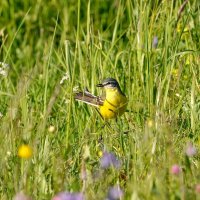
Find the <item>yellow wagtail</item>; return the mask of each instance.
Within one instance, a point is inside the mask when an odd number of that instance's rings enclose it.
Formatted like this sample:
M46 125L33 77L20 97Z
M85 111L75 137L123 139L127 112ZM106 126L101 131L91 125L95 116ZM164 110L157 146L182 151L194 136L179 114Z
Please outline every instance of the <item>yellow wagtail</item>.
M102 83L97 85L97 87L101 87L105 89L105 95L103 96L95 96L89 92L88 91L80 92L76 93L75 98L75 99L86 103L94 106L98 107L101 115L104 119L108 119L115 118L118 116L122 115L125 111L127 106L128 101L126 97L121 90L119 84L115 79L111 78L104 79Z

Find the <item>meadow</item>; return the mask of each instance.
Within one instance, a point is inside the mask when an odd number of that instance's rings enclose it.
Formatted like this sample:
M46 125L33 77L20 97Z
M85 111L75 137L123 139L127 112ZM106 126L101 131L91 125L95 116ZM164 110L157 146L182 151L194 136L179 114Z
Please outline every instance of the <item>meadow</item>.
M200 156L199 152L200 140L200 50L200 2L196 0L142 0L93 0L48 0L27 1L17 0L0 0L0 147L0 200L29 200L27 199L44 200L51 199L58 200L129 199L133 200L154 199L200 199ZM95 86L107 77L115 78L128 98L127 112L116 120L110 120L105 124L96 109L83 103L74 100L74 93L86 89L97 95L103 91Z

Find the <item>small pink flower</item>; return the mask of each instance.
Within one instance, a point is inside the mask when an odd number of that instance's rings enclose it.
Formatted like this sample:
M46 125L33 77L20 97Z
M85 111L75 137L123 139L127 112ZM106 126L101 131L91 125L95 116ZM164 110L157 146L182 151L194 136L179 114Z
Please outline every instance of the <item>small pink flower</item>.
M87 180L87 172L85 166L82 166L81 170L80 177L83 181Z
M52 200L84 200L84 197L82 193L73 193L65 192L61 192L59 193L55 196L54 196Z
M195 189L196 193L200 194L200 184L197 184L195 187Z
M21 192L19 193L18 193L14 196L13 200L30 200L32 199Z
M181 171L181 167L177 164L173 164L175 165L172 165L171 170L171 174L175 175L179 175Z
M190 157L194 156L197 152L196 148L194 147L192 143L188 143L186 147L186 154L189 158Z

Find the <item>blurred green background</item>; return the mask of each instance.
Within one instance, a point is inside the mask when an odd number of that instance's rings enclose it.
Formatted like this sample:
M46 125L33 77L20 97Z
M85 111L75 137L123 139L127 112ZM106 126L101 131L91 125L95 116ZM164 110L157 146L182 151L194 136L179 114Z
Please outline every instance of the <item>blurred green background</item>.
M200 23L199 19L200 5L198 0L186 1L180 0L176 1L158 0L153 1L127 0L72 1L50 0L27 1L15 0L0 0L0 7L0 114L0 153L1 161L0 166L2 170L0 174L0 199L11 199L20 191L36 199L50 199L59 191L83 192L86 199L105 199L109 187L119 184L124 192L123 199L200 199L199 195L195 188L199 183L199 153L189 157L185 152L188 143L192 144L198 152L200 127L199 118L200 99L199 90L200 60L199 53ZM122 89L129 99L128 110L118 121L112 120L105 126L95 109L88 106L74 101L74 91L87 89L96 94L102 93L95 86L106 77L112 77L118 80ZM104 150L114 153L123 165L117 170L113 168L103 171L100 167L99 162ZM33 156L28 159L23 159L18 156L18 149L23 144L28 144L33 150ZM175 163L181 167L181 173L176 177L170 170ZM87 179L83 181L79 175L83 172L87 174Z

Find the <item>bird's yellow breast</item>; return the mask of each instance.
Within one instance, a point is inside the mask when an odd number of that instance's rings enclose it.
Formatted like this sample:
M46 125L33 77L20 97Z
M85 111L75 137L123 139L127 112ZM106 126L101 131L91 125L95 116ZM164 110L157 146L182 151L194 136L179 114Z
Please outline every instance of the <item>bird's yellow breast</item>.
M127 98L116 88L109 88L107 89L106 90L106 97L102 106L100 106L100 112L103 118L105 119L109 119L114 118L121 115L125 112L127 105Z

